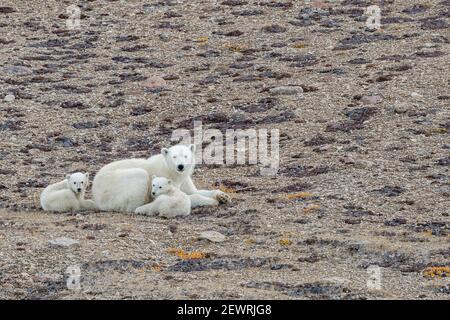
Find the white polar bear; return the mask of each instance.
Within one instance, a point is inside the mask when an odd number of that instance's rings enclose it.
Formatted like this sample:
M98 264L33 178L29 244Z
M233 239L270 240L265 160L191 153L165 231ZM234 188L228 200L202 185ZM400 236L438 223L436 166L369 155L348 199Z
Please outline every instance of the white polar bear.
M136 214L151 215L157 215L168 218L172 218L178 216L186 216L190 214L191 210L191 201L189 196L173 185L172 180L162 177L152 176L152 197L155 199L150 203L137 208L135 211Z
M110 211L129 212L134 213L135 209L151 201L150 193L151 177L154 175L172 180L173 184L183 192L191 196L191 207L211 205L216 205L220 203L225 203L229 201L229 196L225 193L219 190L197 190L191 178L195 165L194 152L195 154L195 145L186 146L182 145L177 145L168 149L163 147L161 154L155 155L147 159L129 159L113 162L103 167L96 175L94 179L92 188L93 198L99 210Z
M91 200L84 200L85 192L89 183L89 173L84 174L79 172L70 175L67 175L66 179L58 183L52 184L46 187L41 194L40 201L42 209L46 211L65 212L74 211L84 209L95 209L95 203Z

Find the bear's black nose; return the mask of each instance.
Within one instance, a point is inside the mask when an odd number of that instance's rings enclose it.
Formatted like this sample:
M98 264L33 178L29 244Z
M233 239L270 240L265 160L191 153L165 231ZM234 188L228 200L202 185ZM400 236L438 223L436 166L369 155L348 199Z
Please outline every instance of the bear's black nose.
M78 188L77 191L80 192L81 192L81 188Z
M178 170L181 171L184 169L184 166L180 164L179 166L178 164Z
M155 192L152 192L152 195L155 195Z

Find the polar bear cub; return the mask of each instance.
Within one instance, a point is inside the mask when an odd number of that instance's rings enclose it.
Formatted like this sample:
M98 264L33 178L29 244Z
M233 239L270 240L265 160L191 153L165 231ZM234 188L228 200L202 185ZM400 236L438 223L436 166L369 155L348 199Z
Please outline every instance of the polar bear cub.
M82 209L95 209L95 205L93 201L84 199L85 193L89 183L89 173L84 174L80 172L78 172L66 176L66 179L60 182L47 186L41 194L40 199L41 206L45 211L64 212L74 211Z
M176 216L186 216L190 214L191 210L191 198L175 186L172 180L164 177L157 177L153 174L152 179L152 197L156 199L152 202L143 206L138 207L135 211L136 214L153 215L157 215L168 218L172 218Z

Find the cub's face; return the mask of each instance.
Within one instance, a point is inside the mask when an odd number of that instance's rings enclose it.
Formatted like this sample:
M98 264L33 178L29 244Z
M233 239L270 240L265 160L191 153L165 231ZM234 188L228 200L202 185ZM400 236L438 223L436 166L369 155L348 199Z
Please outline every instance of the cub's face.
M181 174L187 172L191 172L195 164L195 160L194 156L195 152L195 145L192 144L188 146L180 145L174 146L168 149L164 148L160 151L165 158L167 165L175 172Z
M84 174L80 172L78 172L67 176L69 187L74 193L79 194L85 191L88 186L89 180L89 173Z
M153 176L152 179L152 196L155 198L162 194L167 194L170 189L172 185L172 180L163 177L159 177Z

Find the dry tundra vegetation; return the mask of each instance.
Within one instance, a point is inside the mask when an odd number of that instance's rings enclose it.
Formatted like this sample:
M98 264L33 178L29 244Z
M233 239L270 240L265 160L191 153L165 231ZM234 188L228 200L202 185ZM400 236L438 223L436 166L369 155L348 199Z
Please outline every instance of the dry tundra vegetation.
M449 32L450 0L337 0L333 1L173 0L146 1L92 0L67 1L45 0L2 0L0 8L0 299L245 299L450 299L450 185ZM117 159L148 156L171 144L170 135L177 128L192 129L194 119L203 120L203 128L227 128L280 129L280 166L277 176L261 176L257 165L199 165L193 178L199 187L226 189L232 196L231 204L213 208L197 208L189 218L166 219L93 211L56 214L42 212L35 201L42 188L74 171L88 171L93 175L104 165ZM68 30L66 7L74 3L82 9L80 30ZM381 29L367 29L365 9L374 4L381 8ZM70 291L66 285L68 266L80 266L82 288ZM366 285L373 265L380 267L381 288ZM204 231L216 231L225 237L209 240L198 237Z

